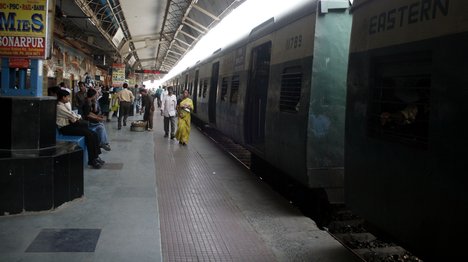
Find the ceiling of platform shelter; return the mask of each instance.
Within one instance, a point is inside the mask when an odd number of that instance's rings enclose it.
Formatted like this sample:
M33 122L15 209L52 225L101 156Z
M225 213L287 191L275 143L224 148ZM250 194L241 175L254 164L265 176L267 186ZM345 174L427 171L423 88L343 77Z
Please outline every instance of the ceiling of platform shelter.
M65 27L65 37L84 43L92 47L95 56L105 54L108 60L126 63L129 67L135 70L155 70L163 72L169 72L197 42L212 28L221 20L245 0L56 0L56 15ZM160 78L164 75L160 75L155 78Z

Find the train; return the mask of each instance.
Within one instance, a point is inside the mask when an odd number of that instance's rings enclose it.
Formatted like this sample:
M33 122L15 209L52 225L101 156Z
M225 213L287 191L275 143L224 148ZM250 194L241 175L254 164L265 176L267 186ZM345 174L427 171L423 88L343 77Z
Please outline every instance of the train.
M365 219L367 224L405 246L426 261L440 261L465 256L463 246L468 230L464 224L468 217L468 179L465 172L468 155L467 125L462 124L467 113L468 33L468 0L380 0L330 1L310 0L298 8L281 16L272 18L254 28L248 36L216 52L164 83L179 90L188 89L195 104L194 117L223 133L250 150L254 157L269 163L308 189L323 191L328 203L344 203L355 213Z
M468 178L465 174L468 161L468 128L463 122L468 110L467 102L468 66L468 0L409 0L379 1L355 0L352 7L353 21L351 36L347 86L345 146L345 198L347 206L363 217L376 228L381 230L427 261L453 261L468 257L465 250L468 228L465 224L468 217Z
M216 51L209 57L168 80L163 85L175 87L178 93L183 89L188 89L195 105L193 116L221 132L247 148L260 160L266 161L306 187L325 191L330 202L343 202L344 125L346 88L346 76L351 25L350 5L348 0L339 0L329 7L322 1L309 1L285 14L271 18L251 30L250 34L225 48Z

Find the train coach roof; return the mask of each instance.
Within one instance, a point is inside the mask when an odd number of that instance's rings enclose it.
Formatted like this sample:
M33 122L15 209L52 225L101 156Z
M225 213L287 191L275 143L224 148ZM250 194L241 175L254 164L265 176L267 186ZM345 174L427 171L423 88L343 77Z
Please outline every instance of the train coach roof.
M315 0L306 2L287 12L279 15L275 17L272 17L253 28L249 33L243 36L236 41L224 47L217 50L210 56L196 63L180 73L180 74L184 74L193 68L201 65L232 50L245 45L249 42L253 41L264 36L301 18L312 13L316 13L318 5L319 0Z
M257 39L269 34L281 28L310 14L316 13L318 15L325 15L329 10L325 9L321 0L313 0L305 2L286 12L270 18L255 27L248 33L241 37L236 41L222 48L218 49L210 56L202 60L198 61L194 64L173 77L173 79L185 74L193 68L200 66L229 52ZM337 3L338 9L343 9L343 7L349 8L351 6L348 0L336 0L335 3ZM333 5L326 4L330 9L334 9ZM320 14L319 7L322 11Z

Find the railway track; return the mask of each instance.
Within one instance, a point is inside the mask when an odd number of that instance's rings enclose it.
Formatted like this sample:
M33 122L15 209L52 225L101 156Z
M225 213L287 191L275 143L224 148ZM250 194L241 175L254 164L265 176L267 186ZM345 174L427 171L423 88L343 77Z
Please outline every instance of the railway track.
M280 193L293 204L297 206L303 213L312 219L323 229L327 231L336 239L363 261L370 262L421 262L423 261L406 250L402 247L389 241L385 241L371 233L367 230L366 222L362 219L354 215L342 205L333 205L326 209L320 208L322 213L317 214L316 210L312 211L304 204L310 201L302 201L305 196L310 196L306 193L298 193L298 188L292 181L284 178L284 176L278 176L275 178L267 178L259 174L252 170L254 173ZM206 136L245 167L251 170L252 164L252 154L245 148L208 125L194 121L199 130ZM270 173L271 169L263 173Z

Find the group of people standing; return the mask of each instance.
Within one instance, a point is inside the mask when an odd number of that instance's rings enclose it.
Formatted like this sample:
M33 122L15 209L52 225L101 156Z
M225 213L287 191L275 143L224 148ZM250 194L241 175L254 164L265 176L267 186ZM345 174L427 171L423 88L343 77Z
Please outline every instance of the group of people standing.
M132 109L132 104L135 100L135 96L132 91L128 90L128 84L124 83L121 90L111 95L108 89L104 88L99 91L92 87L86 87L85 82L78 82L79 91L74 94L73 106L76 110L72 110L71 95L71 91L62 83L57 87L53 89L53 95L57 95L57 115L56 122L59 132L65 135L76 135L85 137L85 141L88 151L88 164L94 168L100 169L105 162L100 158L101 148L107 151L111 150L108 140L106 128L102 122L109 121L115 104L114 97L118 102L118 124L117 129L121 131L122 125L126 126L129 113ZM170 137L170 139L177 139L181 145L187 145L190 136L191 122L191 113L194 107L192 101L189 97L189 90L184 90L182 97L178 100L174 92L173 87L166 87L168 88L154 97L144 88L138 89L141 96L141 106L139 109L140 113L144 112L143 119L147 123L146 130L152 131L153 127L153 118L155 109L154 100L156 97L159 105L161 114L164 118L164 137ZM103 105L108 110L100 110Z
M157 98L157 104L160 109L160 113L164 118L164 137L172 139L177 139L181 145L186 145L188 142L190 134L191 110L192 112L194 107L192 101L189 97L189 90L184 90L182 97L178 100L174 92L173 87L169 86L166 90L161 88L156 91L154 98L145 88L140 89L141 99L141 108L140 113L144 112L143 119L147 124L146 130L151 131L153 128L153 117L155 109L154 103L154 99Z
M194 107L192 101L189 97L189 90L184 90L182 98L178 101L176 96L173 92L173 88L169 86L166 91L161 92L160 97L158 97L158 105L160 105L161 115L164 116L164 130L165 134L164 137L169 137L169 130L170 132L170 139L177 139L181 145L186 145L189 139L191 126L191 113ZM176 120L177 122L177 130L176 127Z

